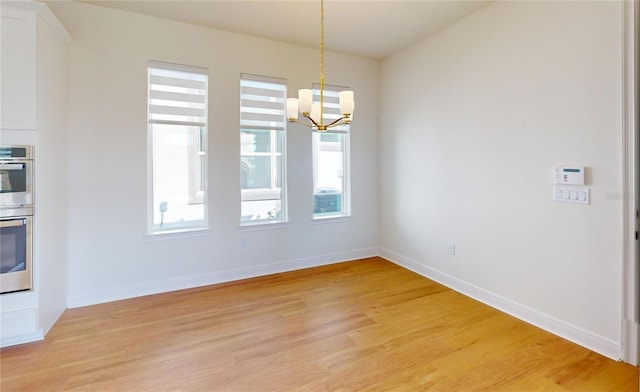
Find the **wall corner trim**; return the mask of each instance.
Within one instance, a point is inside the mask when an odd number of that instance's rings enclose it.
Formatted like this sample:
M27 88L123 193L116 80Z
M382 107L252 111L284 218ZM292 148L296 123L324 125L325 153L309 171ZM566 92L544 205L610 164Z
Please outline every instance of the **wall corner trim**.
M73 37L50 9L47 5L42 3L42 6L39 10L38 14L42 19L55 33L66 45L70 45L74 41Z
M638 108L638 102L640 95L638 82L640 47L638 39L638 34L640 27L640 3L626 0L622 5L622 47L623 61L622 78L623 159L622 163L623 171L623 231L623 253L622 296L623 302L621 327L623 356L623 361L636 365L640 362L640 329L638 309L638 288L640 284L638 277L638 242L635 236L638 229L636 213L638 207L639 174L637 170L638 161L640 157L638 136L639 130L640 112Z
M433 280L467 296L551 333L612 359L617 360L621 359L622 349L620 342L614 342L536 311L527 307L441 272L388 249L380 248L380 256L400 266Z

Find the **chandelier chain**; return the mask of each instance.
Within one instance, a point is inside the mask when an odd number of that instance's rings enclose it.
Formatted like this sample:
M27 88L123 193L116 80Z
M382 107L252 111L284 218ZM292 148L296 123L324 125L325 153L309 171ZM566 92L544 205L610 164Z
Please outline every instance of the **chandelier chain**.
M324 0L321 0L321 32L320 55L320 125L323 125L323 112L324 90L324 40L325 36L324 17Z

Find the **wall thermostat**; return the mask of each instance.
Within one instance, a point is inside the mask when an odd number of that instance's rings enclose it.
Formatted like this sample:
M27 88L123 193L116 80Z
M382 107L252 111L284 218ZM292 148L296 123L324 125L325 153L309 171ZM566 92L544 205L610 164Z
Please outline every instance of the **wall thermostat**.
M563 166L561 167L553 167L553 184L576 185L585 185L584 177L585 170L583 166Z

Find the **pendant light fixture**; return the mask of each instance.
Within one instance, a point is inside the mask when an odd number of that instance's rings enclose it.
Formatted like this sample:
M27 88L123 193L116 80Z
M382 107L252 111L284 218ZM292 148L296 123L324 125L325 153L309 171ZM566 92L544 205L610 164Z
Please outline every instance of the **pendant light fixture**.
M321 0L321 30L320 53L320 103L313 103L313 91L310 89L300 89L298 92L298 98L287 98L287 115L289 122L293 122L301 124L316 130L319 132L324 132L333 127L350 123L353 117L354 101L354 95L353 91L343 91L339 92L340 113L341 117L327 124L324 123L323 115L324 97L324 0ZM298 120L298 112L309 121L307 122Z

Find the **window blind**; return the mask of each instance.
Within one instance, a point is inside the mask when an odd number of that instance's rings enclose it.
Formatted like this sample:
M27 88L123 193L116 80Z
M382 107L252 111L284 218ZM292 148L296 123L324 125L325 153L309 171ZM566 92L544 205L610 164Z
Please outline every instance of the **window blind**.
M248 129L257 129L284 130L286 126L286 100L287 88L285 79L246 74L242 74L240 84L241 89L240 94L241 105L240 106L240 122L241 128Z
M207 88L208 70L203 68L153 61L149 61L148 66L149 89L148 106L148 120L150 124L170 124L199 126L206 127L207 101Z
M341 117L340 108L339 95L339 91L350 90L346 87L334 86L324 84L324 95L323 99L324 103L323 108L323 119L325 124L328 124ZM350 126L345 124L346 125L340 125L329 129L325 132L332 133L348 133ZM320 103L320 83L313 83L313 103Z

